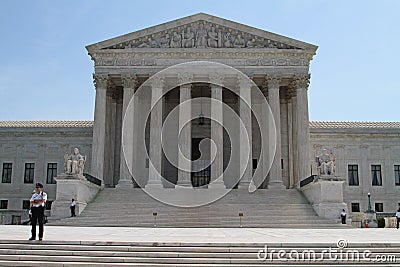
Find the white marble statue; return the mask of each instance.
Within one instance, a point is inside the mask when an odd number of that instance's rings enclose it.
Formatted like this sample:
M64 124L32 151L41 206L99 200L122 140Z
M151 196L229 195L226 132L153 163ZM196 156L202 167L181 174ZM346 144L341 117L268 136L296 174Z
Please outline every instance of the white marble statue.
M86 160L86 156L82 156L80 153L78 148L74 148L74 150L73 154L69 155L66 153L64 156L64 170L66 174L74 175L75 174L79 175L83 175L83 172Z
M320 155L316 157L316 162L317 160L319 173L321 175L334 175L335 173L335 159L332 153L327 149L323 149L321 154Z

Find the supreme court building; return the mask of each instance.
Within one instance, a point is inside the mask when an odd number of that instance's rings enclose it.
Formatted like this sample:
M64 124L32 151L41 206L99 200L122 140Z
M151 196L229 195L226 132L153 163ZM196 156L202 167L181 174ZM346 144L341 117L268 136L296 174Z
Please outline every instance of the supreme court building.
M199 13L87 46L87 50L94 63L95 107L94 122L73 121L55 122L0 122L0 164L2 179L0 186L1 214L17 216L26 206L26 200L35 182L45 183L49 201L64 203L65 199L77 197L76 193L60 192L60 184L71 181L61 175L65 172L63 155L77 147L86 158L84 173L101 183L82 204L83 209L99 191L105 188L154 188L171 190L179 186L211 190L218 188L238 190L252 186L262 190L301 190L319 216L333 218L332 214L343 207L352 213L367 210L366 196L369 192L373 197L373 208L378 212L395 212L400 202L400 123L378 122L374 123L340 122L310 122L308 112L309 64L316 54L317 46L207 14ZM9 223L12 217L3 219L2 223Z

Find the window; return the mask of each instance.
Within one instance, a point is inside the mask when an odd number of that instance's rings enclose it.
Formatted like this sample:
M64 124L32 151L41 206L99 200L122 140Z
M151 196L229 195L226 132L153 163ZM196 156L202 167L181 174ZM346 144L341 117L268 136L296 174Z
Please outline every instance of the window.
M7 209L8 207L8 200L0 200L0 209Z
M375 186L382 186L382 180L381 169L381 165L371 165L372 179L372 185Z
M46 179L47 184L54 184L57 182L54 179L55 176L57 176L57 163L48 163L47 166L47 181Z
M378 212L383 212L383 203L375 203L375 211Z
M51 210L52 202L54 201L46 201L45 204L45 209L47 210Z
M351 211L354 212L360 212L360 207L359 203L351 203Z
M359 186L358 169L358 165L348 165L348 174L349 186Z
M30 201L28 200L23 200L22 209L26 210L30 208Z
M2 183L11 183L12 167L12 163L3 163L2 181Z
M34 173L35 163L25 163L25 168L24 183L33 183L34 177Z
M400 186L400 165L394 165L394 170L395 180L395 184L396 186Z

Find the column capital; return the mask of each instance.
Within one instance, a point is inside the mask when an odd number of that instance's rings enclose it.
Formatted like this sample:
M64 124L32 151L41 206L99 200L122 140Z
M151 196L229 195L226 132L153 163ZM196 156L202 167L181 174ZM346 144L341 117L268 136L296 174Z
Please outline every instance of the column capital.
M127 88L135 89L136 88L138 84L138 80L136 75L134 74L121 74L121 77L122 85L124 89Z
M296 92L296 87L297 89L296 82L293 80L292 80L289 85L287 92L287 96L289 100L290 99L296 97L297 93Z
M238 76L238 83L239 89L244 88L249 88L249 89L251 88L253 84L252 85L252 80L248 77Z
M266 75L265 79L266 85L269 90L272 89L279 89L281 78L279 76L275 75Z
M225 75L224 75L220 73L211 73L209 76L210 83L221 86L223 86L224 78L225 80Z
M150 83L152 88L161 88L161 90L164 86L165 84L165 78L160 76L161 77L157 77L151 78Z
M267 81L264 80L260 88L262 93L267 100L268 98L268 85Z
M301 89L303 88L308 89L308 88L310 81L310 74L296 74L293 79L294 83L295 83L296 89Z
M180 90L185 89L191 89L192 88L192 84L190 83L186 83L188 84L181 84L180 86Z
M189 84L193 82L194 75L193 74L193 73L186 72L184 73L178 73L178 81L179 85Z
M98 74L94 73L93 76L93 82L97 90L98 89L107 89L109 77L108 78L108 74Z

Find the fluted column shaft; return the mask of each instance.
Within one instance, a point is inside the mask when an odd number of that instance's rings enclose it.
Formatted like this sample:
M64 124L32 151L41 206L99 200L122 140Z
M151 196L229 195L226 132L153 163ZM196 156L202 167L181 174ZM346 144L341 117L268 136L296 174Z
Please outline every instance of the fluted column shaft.
M211 145L211 155L215 155L215 159L211 163L211 182L209 182L214 184L209 185L209 188L225 188L223 180L223 126L219 123L222 123L223 119L222 94L222 86L215 84L211 84L211 98L215 101L211 101L211 138L216 146Z
M191 99L191 84L185 84L180 86L180 94L179 117L179 128L180 130L178 138L178 142L179 146L178 150L180 149L181 153L178 152L178 178L177 185L186 186L191 186L191 120L190 122L191 114L191 103L182 104L182 103Z
M122 75L121 80L122 78L123 93L122 120L126 119L125 123L130 123L131 126L132 123L136 123L135 118L137 115L138 105L137 101L138 97L134 97L135 90L137 86L137 79L135 75L125 74L127 75ZM126 140L123 141L125 142L121 142L120 153L120 175L118 185L115 187L132 187L133 185L132 177L128 167L127 162L133 163L135 155L135 148L133 144L128 147L125 147L125 152L123 145L131 142L126 142ZM134 114L128 114L126 117L126 112L129 104L132 99L131 105L135 105L133 107ZM131 133L123 133L126 135L123 137L133 139L137 136L133 136L133 132ZM127 127L131 130L136 129L136 127ZM133 121L127 121L133 119Z
M159 188L163 187L161 179L162 171L162 155L161 138L163 103L163 93L164 79L156 78L151 83L151 104L152 110L151 110L150 133L150 144L149 148L150 152L149 169L149 179L147 185L144 187L148 188L152 187Z
M305 75L297 76L295 78L296 85L297 103L297 131L298 165L298 177L300 181L310 176L311 174L311 165L309 153L310 146L309 127L308 99L307 93L309 81L309 74Z
M239 183L239 188L249 189L248 187L252 178L252 130L251 103L251 83L248 79L244 78L245 79L239 79L239 96L240 94L239 109L240 119L244 126L245 127L240 127L240 172L242 175L241 179Z
M92 149L92 153L91 172L93 176L103 181L104 177L104 157L105 141L106 119L106 100L107 96L108 74L93 74L96 91L95 108L94 117L93 136ZM104 186L104 183L101 184Z
M269 104L274 118L276 130L276 139L271 141L276 141L276 149L275 154L270 173L270 178L268 188L274 189L277 188L283 188L282 174L281 165L281 131L280 108L280 97L279 93L280 85L280 78L273 76L268 76L267 79L268 88L269 96Z

